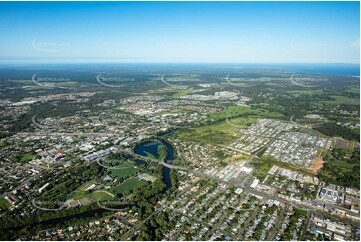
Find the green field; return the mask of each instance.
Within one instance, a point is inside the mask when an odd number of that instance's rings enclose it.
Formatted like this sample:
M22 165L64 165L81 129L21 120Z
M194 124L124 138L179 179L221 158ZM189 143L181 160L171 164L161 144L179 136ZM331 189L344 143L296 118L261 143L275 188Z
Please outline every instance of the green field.
M219 120L223 120L227 118L239 117L241 115L246 117L251 115L255 115L263 117L272 118L279 118L284 116L280 113L272 112L270 112L264 109L248 107L249 106L229 106L225 111L211 115L210 118L216 121Z
M286 91L286 92L294 94L306 94L310 95L315 94L322 94L323 92L323 90L321 89L308 89L304 90L298 90Z
M87 195L88 194L84 191L77 190L73 192L69 198L70 199L78 200L79 199L85 198Z
M177 93L173 95L173 97L178 98L186 95L192 92L194 89L193 87L186 89L182 89L177 92Z
M295 208L293 208L296 214L303 216L307 217L305 216L307 216L307 211L301 209Z
M228 119L228 122L237 126L244 127L246 127L254 123L256 123L257 119L261 117L259 116L248 116L250 117L246 117L238 118Z
M95 183L90 182L86 182L80 186L77 190L82 191L84 191L89 187Z
M127 180L120 185L116 186L111 188L111 192L116 194L130 192L128 191L133 190L147 185L149 184L145 181L139 180L138 178L134 177L132 178Z
M1 198L0 201L0 209L5 209L9 207L10 207L10 203L4 198Z
M99 191L95 191L91 193L89 197L94 200L96 201L100 200L98 201L105 201L112 200L115 196L110 195L109 192L104 191L100 190Z
M352 86L354 87L352 87L348 89L347 88L347 92L359 94L357 93L360 93L360 88L358 87Z
M184 129L179 131L175 134L175 137L182 140L186 140L209 144L228 145L241 137L242 133L240 132L240 128L246 127L256 122L258 118L284 117L281 113L269 112L263 109L255 109L250 107L244 106L231 106L226 109L228 110L215 114L213 114L210 118L214 120L219 120L219 122L215 124L206 125L195 128ZM245 117L237 117L241 115Z
M238 130L238 128L231 125L224 121L218 124L202 126L201 127L185 129L181 130L175 134L175 138L183 140L187 140L204 143L215 144L226 145L231 143L241 136L241 134Z
M294 171L308 175L313 177L316 175L315 174L308 170L292 164L279 161L271 157L267 156L262 156L261 158L255 159L251 162L252 166L259 170L260 173L265 174L267 173L269 169L271 169L273 165L274 165L288 169Z
M358 105L360 105L359 99L347 97L345 96L330 96L336 100L328 101L320 101L323 103L338 105L341 104Z
M111 169L111 174L114 178L118 178L118 179L122 178L122 179L133 176L138 170L138 168L131 163L125 163L115 169Z
M86 182L79 187L73 192L72 192L70 197L69 198L76 200L83 198L87 196L87 193L84 191L93 184L95 183L90 182Z
M36 155L32 153L26 153L22 155L19 161L19 162L24 163L32 160Z
M8 145L7 144L5 141L0 141L0 147L4 147Z
M259 180L263 181L267 175L268 171L272 168L273 164L271 163L250 163L257 169L254 173L254 176L258 178Z
M126 106L118 106L111 108L116 111L123 111L128 107Z

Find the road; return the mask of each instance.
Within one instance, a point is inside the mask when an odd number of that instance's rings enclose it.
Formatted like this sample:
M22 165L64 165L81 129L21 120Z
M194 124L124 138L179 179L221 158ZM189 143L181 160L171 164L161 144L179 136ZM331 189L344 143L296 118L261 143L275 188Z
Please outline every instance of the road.
M312 219L313 213L312 211L308 211L307 214L306 224L305 225L302 232L301 239L303 241L305 241L306 231L307 233L310 222Z
M166 162L156 159L148 157L143 156L135 153L129 149L125 149L120 151L125 152L134 157L136 157L143 160L159 163L160 164L171 169L185 170L189 170L189 168L185 167L178 166L166 163Z
M102 137L106 136L107 137L112 136L116 136L119 134L107 133L81 133L83 132L66 133L46 132L42 132L38 131L40 132L24 132L18 133L15 135L24 136L32 136L30 137L37 136L53 136L51 137L57 136L61 136L59 137L66 136L85 136L98 137Z

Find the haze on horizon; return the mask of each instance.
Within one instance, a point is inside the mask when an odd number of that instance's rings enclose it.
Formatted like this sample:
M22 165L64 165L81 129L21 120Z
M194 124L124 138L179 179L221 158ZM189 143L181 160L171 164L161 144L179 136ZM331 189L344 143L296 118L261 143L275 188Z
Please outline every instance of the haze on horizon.
M354 2L35 2L0 2L0 29L2 36L0 43L0 62L26 61L35 62L44 61L57 62L92 62L96 61L111 62L202 62L227 63L360 63L360 2Z

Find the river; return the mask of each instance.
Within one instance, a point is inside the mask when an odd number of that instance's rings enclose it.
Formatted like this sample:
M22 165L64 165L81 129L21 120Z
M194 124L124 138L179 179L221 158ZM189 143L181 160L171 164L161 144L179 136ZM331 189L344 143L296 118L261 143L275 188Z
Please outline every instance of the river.
M172 164L174 157L174 151L173 147L162 139L158 138L152 141L147 141L137 145L134 152L139 155L146 156L147 156L147 152L156 157L158 157L159 156L158 151L158 146L162 144L167 148L167 159L166 163ZM162 170L163 180L166 186L164 192L170 189L172 185L171 183L170 174L170 168L166 167L163 166Z

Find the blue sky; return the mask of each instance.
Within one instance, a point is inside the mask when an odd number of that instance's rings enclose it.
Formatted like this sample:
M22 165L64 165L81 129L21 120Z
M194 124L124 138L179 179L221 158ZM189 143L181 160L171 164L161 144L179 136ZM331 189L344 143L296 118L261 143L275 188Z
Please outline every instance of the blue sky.
M46 60L72 62L95 62L99 61L112 62L192 62L259 63L359 63L360 43L360 9L359 2L105 2L40 2L35 3L25 2L0 2L0 61L15 60Z

